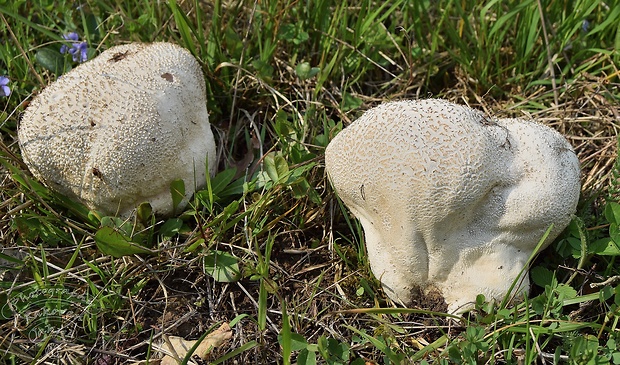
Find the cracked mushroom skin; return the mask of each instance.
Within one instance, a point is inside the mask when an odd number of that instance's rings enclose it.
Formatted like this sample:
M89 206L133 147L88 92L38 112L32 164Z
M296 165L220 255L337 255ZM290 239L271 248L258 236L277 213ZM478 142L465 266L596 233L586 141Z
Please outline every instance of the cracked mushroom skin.
M23 158L33 175L51 188L69 197L80 201L90 208L108 214L131 215L136 206L143 202L149 202L157 215L170 215L174 210L169 186L174 180L184 179L186 196L178 208L182 208L196 189L206 184L207 160L210 173L214 173L216 165L216 148L208 117L204 76L197 60L184 48L170 43L134 43L110 48L94 59L79 66L65 74L45 89L31 102L22 119L18 131L19 143Z
M363 226L370 265L375 276L380 280L387 295L395 302L408 306L418 290L429 292L438 290L443 296L450 312L455 313L469 309L479 293L487 298L500 300L508 293L513 282L518 279L513 295L529 290L528 274L518 277L529 257L548 228L554 224L546 243L550 243L570 222L575 211L580 192L580 172L578 159L569 143L555 130L535 122L518 119L492 119L475 110L439 99L391 102L369 110L332 140L326 149L325 162L329 179L338 195Z

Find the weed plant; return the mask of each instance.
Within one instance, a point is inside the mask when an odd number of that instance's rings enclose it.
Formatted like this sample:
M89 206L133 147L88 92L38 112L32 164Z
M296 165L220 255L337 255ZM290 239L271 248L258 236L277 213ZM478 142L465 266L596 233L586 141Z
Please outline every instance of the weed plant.
M620 160L617 156L620 121L620 2L616 0L434 1L308 0L304 1L88 0L81 2L0 0L0 186L0 359L9 364L103 364L154 363L156 345L172 334L195 340L223 321L232 324L234 338L211 352L210 363L301 364L425 364L530 363L620 364L620 195ZM473 310L461 318L434 311L432 304L422 301L415 308L398 308L388 300L368 268L361 227L334 195L323 171L323 149L336 134L368 108L388 99L440 97L473 106L492 115L534 118L561 131L573 145L583 166L582 197L575 219L561 236L531 264L532 292L516 304L488 302L480 296ZM165 220L151 215L147 206L141 206L135 219L127 221L102 215L54 193L31 177L20 157L15 133L22 113L35 94L86 58L90 59L115 44L166 41L182 44L199 60L206 77L208 108L220 150L218 172L179 215Z

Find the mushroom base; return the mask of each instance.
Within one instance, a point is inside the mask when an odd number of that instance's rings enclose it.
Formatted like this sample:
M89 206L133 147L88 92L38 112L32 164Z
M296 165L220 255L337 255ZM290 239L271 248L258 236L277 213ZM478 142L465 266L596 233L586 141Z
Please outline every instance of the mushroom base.
M410 292L411 301L408 306L424 308L430 311L444 313L448 311L448 305L445 300L442 292L437 288L433 286L428 287L424 289L416 285Z
M523 294L529 292L529 280L527 272L524 268L531 253L500 244L495 244L493 248L479 249L473 249L461 255L456 263L447 272L444 266L431 262L429 264L429 276L422 280L422 275L415 276L406 268L393 264L399 261L393 257L388 261L391 265L387 266L385 261L376 262L371 255L370 262L373 272L380 280L386 295L396 303L406 306L418 306L432 310L442 310L451 313L462 313L472 309L479 294L485 295L486 300L503 301L507 296L510 302L519 301ZM367 235L367 243L371 251L374 246L373 241ZM388 272L400 272L400 275L389 275Z

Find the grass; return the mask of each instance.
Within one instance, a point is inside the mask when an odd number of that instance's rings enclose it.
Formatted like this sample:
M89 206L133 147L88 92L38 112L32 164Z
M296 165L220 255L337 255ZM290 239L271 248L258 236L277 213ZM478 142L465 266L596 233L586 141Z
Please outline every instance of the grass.
M620 160L617 156L620 95L620 2L581 0L571 2L529 1L332 1L178 1L72 2L0 0L0 74L10 77L11 96L0 98L1 159L0 227L2 279L0 290L0 358L6 363L63 363L124 364L153 358L156 345L172 334L195 340L224 320L233 326L234 338L211 352L210 363L356 364L373 363L529 363L620 364L620 285L619 278ZM325 177L321 155L330 139L366 109L386 100L439 96L470 105L494 115L533 117L561 131L575 147L583 168L582 197L574 223L532 265L533 292L521 304L506 307L479 299L474 310L461 319L434 312L424 303L413 309L394 308L367 267L361 226L336 199ZM34 94L77 64L59 50L67 32L76 32L89 45L89 58L112 46L131 41L170 41L183 45L199 59L207 80L208 106L220 149L219 172L179 216L162 220L145 212L132 222L101 216L52 192L32 178L20 158L15 133L21 114Z

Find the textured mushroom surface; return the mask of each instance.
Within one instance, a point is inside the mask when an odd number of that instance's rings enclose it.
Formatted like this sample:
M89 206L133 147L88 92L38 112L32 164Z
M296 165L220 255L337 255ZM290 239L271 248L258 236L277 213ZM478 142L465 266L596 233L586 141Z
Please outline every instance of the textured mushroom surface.
M438 99L386 103L370 110L335 137L327 147L325 161L329 178L341 199L362 224L372 271L381 282L388 296L397 303L410 304L416 292L439 291L443 296L450 312L464 311L482 293L489 299L503 299L513 282L519 278L515 294L529 289L529 277L519 275L536 246L550 225L554 226L546 242L550 243L570 222L575 211L580 192L580 172L578 159L566 139L553 129L534 122L517 119L492 119L473 109Z
M207 163L212 174L216 166L216 148L208 117L204 76L196 59L184 48L168 43L141 44L135 43L110 48L94 59L75 68L44 89L29 105L19 126L18 135L22 156L34 176L62 194L81 201L89 207L110 214L128 215L140 203L149 201L155 213L166 215L173 212L170 183L178 179L184 179L186 194L185 204L196 188L206 184Z

